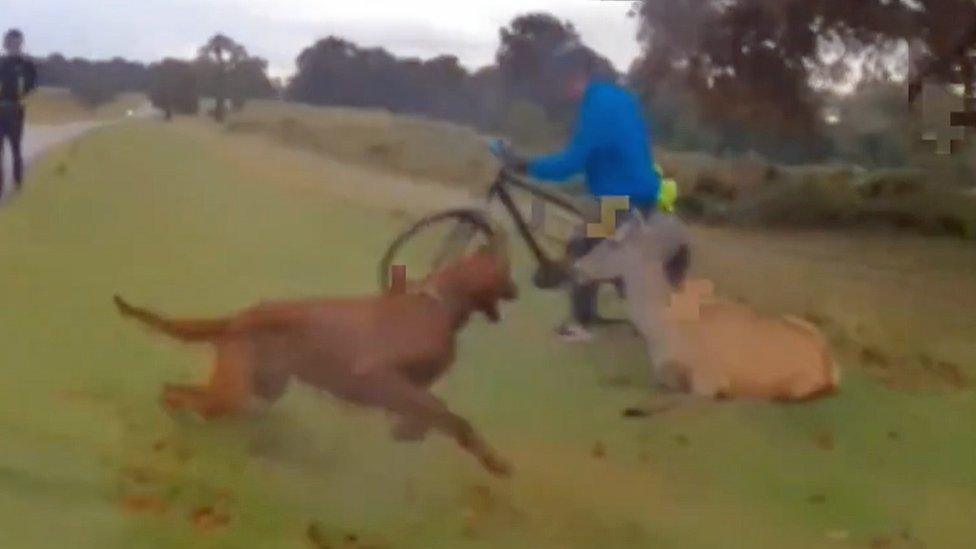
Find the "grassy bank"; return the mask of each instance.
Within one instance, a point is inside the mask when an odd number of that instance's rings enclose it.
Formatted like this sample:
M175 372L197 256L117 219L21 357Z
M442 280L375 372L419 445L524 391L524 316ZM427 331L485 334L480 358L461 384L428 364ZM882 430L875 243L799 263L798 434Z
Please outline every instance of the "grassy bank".
M96 119L105 120L123 118L128 110L137 108L145 102L145 98L138 94L122 94L112 101L106 104L94 109L85 106L66 89L56 88L40 88L26 100L28 124L52 125Z
M27 192L0 213L0 366L0 547L390 547L403 548L780 547L957 546L976 535L969 511L975 507L976 400L971 390L954 387L901 388L883 383L856 363L848 363L844 390L839 397L807 405L784 407L752 403L702 404L649 420L624 421L619 412L645 398L645 365L638 341L622 333L590 346L566 348L548 335L565 308L561 296L529 290L529 260L521 253L515 258L523 296L498 327L478 321L464 334L458 367L437 391L514 461L519 471L511 482L492 481L451 444L435 436L421 445L394 444L383 415L350 408L299 386L265 415L210 424L165 415L155 402L161 383L202 378L210 358L206 349L176 345L117 318L109 302L113 292L178 315L218 314L264 298L372 292L376 262L384 246L406 222L390 211L432 208L439 190L393 187L401 179L357 163L228 134L194 122L169 125L144 123L105 129L47 159L32 175ZM743 293L799 281L795 271L761 272L762 247L752 256L716 255L751 243L749 235L713 234L700 268L738 272ZM796 268L813 263L844 280L844 261L822 261L810 254Z
M658 150L658 159L667 174L678 180L682 196L681 206L685 215L712 223L753 227L851 230L866 229L976 239L976 195L944 182L937 170L863 170L852 167L822 165L785 167L771 164L758 157L717 158L703 154ZM386 112L336 108L323 109L270 102L256 102L227 125L232 133L262 135L277 143L405 177L436 181L465 189L478 188L492 178L496 167L486 147L487 138L466 127L414 117L398 117ZM538 137L550 151L556 147L551 138ZM515 140L530 145L533 139L522 137Z

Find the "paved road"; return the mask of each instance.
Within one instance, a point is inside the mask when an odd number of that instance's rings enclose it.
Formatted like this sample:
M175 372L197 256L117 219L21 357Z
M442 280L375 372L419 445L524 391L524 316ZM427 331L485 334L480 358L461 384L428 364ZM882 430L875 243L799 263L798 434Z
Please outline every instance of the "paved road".
M56 146L71 141L104 124L104 122L74 122L55 126L46 126L28 125L24 137L24 162L29 170L31 164L47 151ZM10 149L5 147L3 152L4 194L0 199L0 204L13 193L13 176L10 158Z
M23 146L24 159L28 170L33 163L44 153L57 145L72 141L91 130L105 124L102 122L84 121L53 126L29 125L26 130ZM13 181L10 150L6 147L3 152L4 165L1 167L4 171L4 196L0 197L0 203L13 194Z
M100 122L85 121L53 126L42 126L36 125L27 127L24 142L24 149L25 161L30 164L46 151L55 146L73 140L94 128L104 124Z
M55 146L72 141L90 131L99 127L118 122L121 120L109 122L92 120L75 122L57 125L27 125L23 146L24 160L28 170L35 161L46 152ZM0 196L0 203L10 198L13 193L13 181L11 169L9 149L4 149L4 165L0 167L5 175L4 196ZM148 101L130 112L127 118L150 118L158 114Z

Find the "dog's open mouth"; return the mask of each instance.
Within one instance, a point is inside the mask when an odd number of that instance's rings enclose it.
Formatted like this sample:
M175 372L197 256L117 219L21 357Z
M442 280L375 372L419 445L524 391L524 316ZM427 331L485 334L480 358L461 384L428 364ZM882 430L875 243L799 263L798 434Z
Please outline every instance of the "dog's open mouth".
M505 316L503 308L500 301L498 301L484 308L483 311L486 316L490 322L494 323L498 323L503 320Z
M491 322L496 323L500 322L505 318L504 303L515 301L518 297L518 290L514 282L509 282L502 291L499 296L483 307L482 310L486 316Z

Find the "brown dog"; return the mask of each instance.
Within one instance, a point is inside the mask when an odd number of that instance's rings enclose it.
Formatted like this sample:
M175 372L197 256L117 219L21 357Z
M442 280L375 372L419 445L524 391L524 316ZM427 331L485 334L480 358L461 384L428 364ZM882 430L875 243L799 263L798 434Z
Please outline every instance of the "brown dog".
M510 473L510 465L498 456L466 420L451 412L428 388L449 369L455 357L456 334L477 310L494 322L499 320L498 301L517 298L506 255L497 245L483 249L441 269L419 285L419 291L360 298L327 299L261 304L229 318L210 320L169 320L115 298L119 311L181 341L213 343L218 353L210 383L204 386L167 385L162 400L169 409L189 408L208 418L242 411L252 394L273 401L281 396L291 376L353 403L384 409L401 417L392 434L399 440L421 440L431 428L441 431L479 459L490 472L504 477Z

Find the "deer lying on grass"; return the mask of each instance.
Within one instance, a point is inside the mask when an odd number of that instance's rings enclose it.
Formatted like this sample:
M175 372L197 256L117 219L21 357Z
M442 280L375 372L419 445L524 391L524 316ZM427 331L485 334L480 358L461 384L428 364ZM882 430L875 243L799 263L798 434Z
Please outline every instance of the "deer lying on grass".
M684 281L678 289L669 284L664 267L671 253L669 247L676 239L673 232L680 230L674 220L656 214L646 221L638 217L628 226L620 229L623 234L604 242L575 265L576 275L584 280L623 279L627 294L628 312L632 322L644 338L653 364L652 378L669 390L709 398L741 398L795 401L808 399L833 392L839 384L839 370L832 359L826 339L815 326L794 317L764 317L745 306L713 298L711 282L704 281Z

